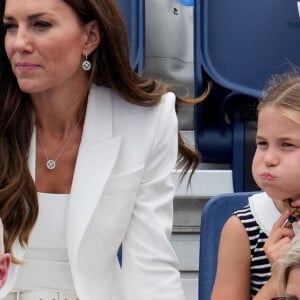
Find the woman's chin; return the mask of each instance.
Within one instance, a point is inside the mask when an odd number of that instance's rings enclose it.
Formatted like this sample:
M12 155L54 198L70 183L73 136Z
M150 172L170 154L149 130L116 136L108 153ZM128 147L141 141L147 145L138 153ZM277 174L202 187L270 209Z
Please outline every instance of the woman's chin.
M22 92L26 93L31 94L39 92L46 89L45 88L41 83L40 80L38 83L36 80L24 79L18 79L18 83L19 87L20 88Z

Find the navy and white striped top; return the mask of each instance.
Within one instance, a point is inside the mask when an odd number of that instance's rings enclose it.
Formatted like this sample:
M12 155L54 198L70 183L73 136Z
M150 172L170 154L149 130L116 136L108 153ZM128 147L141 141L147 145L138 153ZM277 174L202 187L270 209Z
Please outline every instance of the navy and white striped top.
M235 211L233 214L237 216L240 220L245 228L248 235L250 245L251 253L251 276L250 297L253 298L256 294L268 280L271 276L271 266L265 253L263 249L264 244L268 236L263 232L254 218L251 211L249 204L243 208Z

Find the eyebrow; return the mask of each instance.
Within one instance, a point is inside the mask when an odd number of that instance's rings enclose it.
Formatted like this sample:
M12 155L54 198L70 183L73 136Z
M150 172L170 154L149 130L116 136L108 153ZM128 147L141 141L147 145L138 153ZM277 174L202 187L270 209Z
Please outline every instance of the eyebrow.
M36 19L43 16L48 15L48 13L44 13L42 12L40 13L39 13L31 15L28 16L27 19L30 20ZM6 16L4 14L3 21L7 20L5 21L9 21L14 20L14 17L12 16L8 16L10 15Z
M277 137L277 141L278 140L281 142L286 142L299 140L300 139L296 137L282 136L281 137ZM258 134L256 135L256 139L263 139L263 140L267 139L266 137Z
M262 139L266 139L264 137L260 135L256 135L256 138Z

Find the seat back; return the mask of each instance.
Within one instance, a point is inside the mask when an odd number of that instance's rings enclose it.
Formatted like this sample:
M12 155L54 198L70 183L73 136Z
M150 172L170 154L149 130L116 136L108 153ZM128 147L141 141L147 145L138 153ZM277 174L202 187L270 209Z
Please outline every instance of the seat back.
M193 6L194 4L194 0L177 0L177 2L183 4L181 5L189 6Z
M203 208L201 219L200 236L199 268L198 287L198 300L206 300L210 299L215 278L217 263L218 251L220 236L223 226L234 210L241 208L248 203L248 197L252 195L255 192L244 192L240 193L230 193L218 195L210 199Z
M245 166L245 159L247 155L253 156L253 150L249 151L249 142L254 144L253 132L250 132L251 140L248 136L249 122L255 121L255 106L266 83L273 74L279 74L289 70L294 66L300 66L300 56L297 51L300 44L300 23L298 5L298 0L285 1L277 0L255 0L251 1L243 0L195 0L194 18L195 22L194 34L195 90L197 95L203 91L207 81L211 81L213 85L212 95L205 101L197 106L195 113L195 142L203 156L203 161L211 163L225 163L232 164L234 187L235 192L252 190L253 181L246 190L247 183L245 178L250 178L250 169ZM239 153L239 159L235 154Z
M290 69L292 65L300 66L299 46L300 42L300 24L298 4L298 0L283 1L277 0L254 0L250 1L244 0L225 0L221 1L215 0L195 0L199 8L196 18L200 18L200 26L194 29L197 31L196 37L200 38L200 49L195 50L201 54L201 64L210 77L223 86L231 90L255 97L260 96L263 86L273 73L282 73Z
M116 2L119 6L124 16L126 21L129 38L130 44L130 55L131 65L133 69L140 73L142 73L144 69L145 61L145 0L116 0Z

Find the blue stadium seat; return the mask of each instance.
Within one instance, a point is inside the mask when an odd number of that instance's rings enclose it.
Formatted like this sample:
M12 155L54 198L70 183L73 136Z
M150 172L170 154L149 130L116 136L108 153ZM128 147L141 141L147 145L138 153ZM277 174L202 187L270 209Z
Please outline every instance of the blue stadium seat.
M207 73L219 84L231 90L256 97L260 95L266 81L275 73L281 73L289 70L292 64L300 66L299 46L300 42L300 22L298 6L298 0L283 1L277 0L238 0L195 0L199 10L195 16L200 18L200 27L195 29L200 31L201 49L195 49L202 54L202 64Z
M218 195L210 199L206 204L203 209L201 218L200 237L199 267L198 288L198 300L206 300L210 299L215 277L216 271L218 251L220 235L224 224L231 215L234 210L241 208L248 203L248 197L255 192L244 192L240 193L231 193Z
M178 3L180 3L185 6L193 6L194 4L194 0L177 0Z
M268 79L275 73L279 74L289 70L294 66L300 67L299 47L300 43L300 14L298 8L298 0L283 1L279 0L222 0L195 0L195 43L194 47L195 59L195 92L199 95L210 80L213 84L212 95L195 109L195 138L196 144L203 155L204 162L217 163L232 163L234 188L234 192L253 190L253 182L246 188L247 181L251 176L245 173L250 171L244 160L247 155L253 156L253 138L255 129L251 124L255 119L255 106ZM251 138L247 137L249 129ZM247 139L248 144L244 144Z
M130 49L131 53L130 57L132 66L137 72L142 73L144 69L145 61L145 0L116 0L116 2L119 6L126 20L128 32L130 43Z

